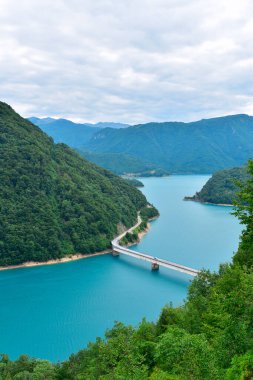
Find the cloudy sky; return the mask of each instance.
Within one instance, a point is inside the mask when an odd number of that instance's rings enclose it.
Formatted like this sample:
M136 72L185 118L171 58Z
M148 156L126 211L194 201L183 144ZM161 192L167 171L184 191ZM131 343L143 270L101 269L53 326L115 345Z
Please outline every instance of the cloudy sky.
M180 120L187 121L221 115L239 113L253 114L253 0L27 0L0 0L0 98L10 104L24 116L48 116L63 117L78 121L119 121L133 124L150 121Z

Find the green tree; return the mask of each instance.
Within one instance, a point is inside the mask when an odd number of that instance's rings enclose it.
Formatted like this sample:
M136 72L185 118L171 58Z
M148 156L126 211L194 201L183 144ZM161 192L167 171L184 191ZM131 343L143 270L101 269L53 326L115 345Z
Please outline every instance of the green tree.
M235 255L233 261L241 266L245 266L249 267L253 265L253 160L248 161L248 173L250 174L250 178L245 183L240 186L241 188L238 194L239 201L235 203L236 207L236 211L234 213L239 219L241 224L245 225L246 227L242 232L238 251Z
M210 346L204 335L193 335L188 333L183 329L173 326L168 328L166 332L161 337L156 349L155 358L158 366L163 370L175 375L184 376L188 379L200 379L198 380L207 379L219 379L218 374L215 355L213 350Z

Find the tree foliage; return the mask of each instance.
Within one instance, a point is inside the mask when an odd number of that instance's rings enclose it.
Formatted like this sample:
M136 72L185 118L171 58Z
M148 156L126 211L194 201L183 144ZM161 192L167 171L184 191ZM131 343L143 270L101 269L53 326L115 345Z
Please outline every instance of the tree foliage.
M146 206L147 202L144 195L124 180L103 169L85 160L64 144L54 144L52 140L37 127L22 118L17 114L6 104L0 102L0 253L0 266L22 263L26 261L42 261L62 257L67 254L80 253L90 253L110 248L110 242L117 233L117 226L122 225L129 227L136 223L137 211Z
M228 204L232 205L236 201L238 201L238 193L240 189L240 184L244 184L250 177L245 166L241 167L219 171L213 174L212 176L203 187L203 188L192 197L186 196L184 200L193 200L202 202L206 202L216 204Z
M240 192L238 194L238 200L236 203L236 210L234 213L239 219L241 224L245 225L245 229L243 231L241 235L240 243L238 251L234 257L234 262L241 265L245 265L249 267L253 265L253 162L251 159L248 164L248 171L249 177L247 181L241 184L240 188Z

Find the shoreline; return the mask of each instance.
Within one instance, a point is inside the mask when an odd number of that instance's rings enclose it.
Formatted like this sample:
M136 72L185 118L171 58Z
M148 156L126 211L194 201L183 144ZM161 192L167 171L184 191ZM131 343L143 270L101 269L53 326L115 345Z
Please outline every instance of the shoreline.
M203 204L211 205L215 206L230 207L234 207L234 205L232 204L215 203L204 201L203 201L196 199L192 199L187 197L187 200L186 197L182 200L187 201L191 201Z
M107 254L112 253L112 249L108 249L106 250L105 250L89 254L84 254L78 253L71 255L67 255L64 257L57 259L51 259L47 261L43 262L31 261L20 264L7 266L5 267L0 267L0 271L28 268L40 266L55 265L79 260ZM138 241L127 246L138 244L145 235L150 231L151 225L148 221L147 227L145 230L138 233ZM124 232L124 234L126 233L134 227L131 227L130 229ZM151 221L157 218L157 217L153 218L149 220Z
M151 227L151 222L158 219L160 216L160 214L157 214L159 215L153 217L149 219L148 218L147 226L145 230L139 232L138 234L138 238L135 242L131 242L126 245L125 246L125 247L129 247L134 245L139 244L143 237L150 231ZM126 230L124 234L126 234L129 230L127 232ZM130 230L132 230L134 228L132 227Z
M140 242L145 235L150 231L151 227L151 223L149 221L147 224L147 228L144 230L138 233L138 239L134 242L128 243L128 244L124 246L126 247L130 247L140 243Z
M26 262L22 264L6 266L7 267L0 267L0 271L17 269L34 267L39 266L43 266L60 264L89 258L97 256L99 256L111 253L113 249L110 249L106 250L89 254L76 254L70 255L57 259L53 259L43 262L36 262L32 261Z

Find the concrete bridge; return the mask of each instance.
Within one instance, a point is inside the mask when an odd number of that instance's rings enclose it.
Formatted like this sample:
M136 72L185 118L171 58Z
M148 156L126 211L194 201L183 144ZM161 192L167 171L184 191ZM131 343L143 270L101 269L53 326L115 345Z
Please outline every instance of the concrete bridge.
M152 270L158 270L160 266L178 271L184 273L194 276L198 275L199 271L195 269L191 268L172 262L156 257L155 257L142 253L132 250L126 247L121 246L119 243L126 233L129 232L131 233L134 229L138 227L141 222L140 216L138 214L138 220L137 224L124 233L117 237L111 242L113 251L113 255L124 254L135 258L143 260L151 263Z

